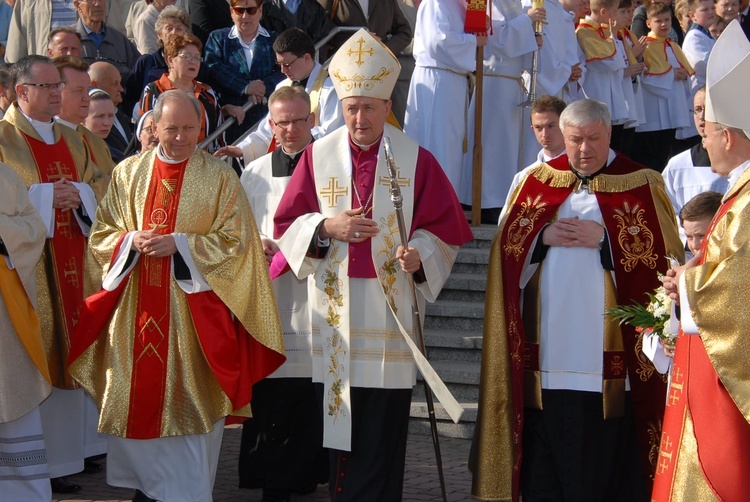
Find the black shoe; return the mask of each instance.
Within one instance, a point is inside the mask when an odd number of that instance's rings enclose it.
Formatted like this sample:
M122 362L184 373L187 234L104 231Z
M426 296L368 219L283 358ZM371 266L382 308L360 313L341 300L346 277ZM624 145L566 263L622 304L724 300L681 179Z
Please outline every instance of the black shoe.
M157 499L153 499L149 497L144 493L141 491L136 489L135 492L132 502L157 502Z
M64 494L70 494L79 492L83 488L79 485L66 482L62 476L58 478L50 478L51 489L53 493Z
M94 474L102 471L104 466L88 458L84 459L84 460L84 468L83 473L90 474Z

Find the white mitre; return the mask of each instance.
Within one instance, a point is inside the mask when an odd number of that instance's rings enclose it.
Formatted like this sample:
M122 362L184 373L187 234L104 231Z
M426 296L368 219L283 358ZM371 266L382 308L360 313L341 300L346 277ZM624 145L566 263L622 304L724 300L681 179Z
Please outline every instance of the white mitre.
M394 87L400 73L400 65L397 59L389 49L365 29L361 29L345 42L332 58L329 67L329 73L338 96L339 100L349 97L361 96L389 100Z
M750 44L737 20L733 20L726 28L717 41L711 52L707 67L705 117L706 121L718 123L730 127L741 129L750 137L750 109L747 105L747 91L750 80Z

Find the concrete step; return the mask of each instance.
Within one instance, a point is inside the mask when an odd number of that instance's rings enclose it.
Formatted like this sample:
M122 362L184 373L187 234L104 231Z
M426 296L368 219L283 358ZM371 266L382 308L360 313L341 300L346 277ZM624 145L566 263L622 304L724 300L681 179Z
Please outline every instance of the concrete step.
M452 272L443 287L443 292L447 290L460 290L485 292L486 290L487 279L486 274L468 273L456 273Z
M471 241L463 246L463 248L481 248L488 249L491 247L491 243L497 230L497 226L487 225L484 225L472 228L474 235L474 240Z
M457 262L453 264L452 273L461 274L475 274L487 276L488 272L488 264L484 263L471 263Z
M479 363L474 363L465 361L445 360L430 360L432 366L441 378L447 384L457 384L475 386L479 384L481 368ZM418 380L422 377L419 375Z
M428 330L425 334L425 341L427 348L428 357L430 361L459 361L471 363L481 363L482 332L476 332L472 333L449 331L451 330Z
M473 264L488 264L490 254L489 249L481 248L461 248L458 253L456 260L456 263Z
M428 315L425 318L425 330L431 329L470 332L482 332L484 319L453 317L448 317L440 315Z
M439 299L445 301L451 301L475 303L482 306L485 302L485 296L486 294L484 290L449 289L443 288L439 296Z
M438 435L444 437L448 437L468 439L472 439L477 413L477 405L474 403L461 403L465 410L464 414L458 424L453 423L440 403L435 402L435 414L437 421ZM428 415L427 406L425 402L412 399L409 432L414 434L427 435L431 435L431 430Z
M484 302L446 301L439 299L434 303L428 304L425 310L426 314L425 323L425 330L430 329L481 332L483 328L484 310Z
M456 400L462 403L474 403L478 402L479 394L479 387L476 385L468 385L452 383L444 380L446 386ZM413 393L413 400L425 400L424 384L423 386L420 374L417 384L414 388Z

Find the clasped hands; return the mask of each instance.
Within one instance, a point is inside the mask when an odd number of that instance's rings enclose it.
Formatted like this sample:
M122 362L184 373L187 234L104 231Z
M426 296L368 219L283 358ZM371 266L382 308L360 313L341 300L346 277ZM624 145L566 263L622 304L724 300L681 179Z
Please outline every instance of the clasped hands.
M676 302L676 304L680 305L679 292L679 284L682 274L688 269L698 265L703 251L699 251L694 256L683 265L672 266L661 278L662 284L672 300Z
M349 243L360 243L377 235L379 230L375 221L360 216L363 211L362 207L356 209L346 210L339 214L324 221L320 228L318 238L323 239L330 238ZM413 247L404 252L403 246L399 246L396 254L403 271L407 273L413 273L419 270L421 266L421 259L418 250Z
M165 257L170 256L176 253L177 249L174 237L170 234L159 234L153 231L139 231L135 233L131 247L131 249L151 257Z
M67 178L63 178L53 184L53 207L65 210L71 209L75 210L79 208L82 202L80 196L78 188Z
M547 226L544 230L542 235L543 243L548 246L575 247L579 247L598 248L605 231L604 226L593 220L585 220L580 219L576 216L571 218L561 218Z

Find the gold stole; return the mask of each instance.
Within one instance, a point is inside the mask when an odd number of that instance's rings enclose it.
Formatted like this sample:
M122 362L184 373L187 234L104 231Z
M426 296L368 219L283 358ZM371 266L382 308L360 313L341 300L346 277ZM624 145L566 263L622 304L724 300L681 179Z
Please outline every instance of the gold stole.
M327 366L324 377L324 445L329 448L351 451L351 412L349 368L351 363L351 351L348 261L348 244L332 239L328 253L315 277L315 289L309 300L312 305L312 326L319 331L322 342L323 361ZM319 207L324 217L332 217L352 207L352 164L348 130L342 126L322 140L313 143L313 162ZM388 300L402 306L402 295L407 293L406 275L396 273L395 251L400 242L396 224L395 211L390 203L385 156L380 154L377 164L373 198L372 219L379 224L380 233L372 239L373 261ZM384 136L390 136L395 152L406 153L400 163L399 178L403 180L404 216L407 229L411 228L414 193L414 177L418 147L390 125L385 125ZM397 314L405 328L411 331L412 325L410 311L402 308Z
M643 55L647 70L644 74L655 76L663 75L674 69L668 60L668 56L666 48L668 43L671 48L681 67L687 71L688 75L693 76L694 70L679 46L669 38L657 37L653 32L649 32L647 45Z

